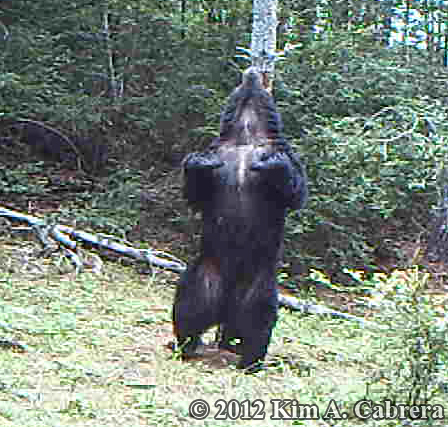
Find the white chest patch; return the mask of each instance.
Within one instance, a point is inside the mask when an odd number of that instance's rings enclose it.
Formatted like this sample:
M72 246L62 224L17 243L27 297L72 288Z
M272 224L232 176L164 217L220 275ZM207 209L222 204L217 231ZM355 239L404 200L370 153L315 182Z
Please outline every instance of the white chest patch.
M218 151L220 157L229 167L229 171L228 183L236 187L239 192L245 187L248 181L257 172L250 170L252 162L259 160L265 152L269 152L270 148L265 145L261 145L247 144L249 145L225 146L221 147Z
M238 147L238 159L239 161L237 173L237 184L239 190L245 183L249 168L253 158L254 152L257 148L253 145L242 146Z

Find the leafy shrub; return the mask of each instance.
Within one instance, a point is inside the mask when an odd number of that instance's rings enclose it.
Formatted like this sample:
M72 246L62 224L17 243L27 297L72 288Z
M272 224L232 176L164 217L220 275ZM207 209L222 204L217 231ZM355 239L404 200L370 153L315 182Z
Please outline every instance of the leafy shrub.
M448 361L447 316L437 306L446 299L443 295L436 297L428 292L429 274L422 273L417 269L403 271L397 270L388 278L383 274L376 274L369 283L372 287L372 296L366 300L368 306L377 310L377 318L388 332L378 336L380 348L384 349L385 354L383 358L386 365L371 380L370 389L377 395L369 397L376 401L386 398L398 403L409 405L421 405L443 401L447 391L448 379L446 375ZM383 378L388 378L385 388Z
M310 185L310 200L299 223L291 216L288 238L310 266L326 269L341 276L341 267L370 266L375 260L375 256L385 250L390 258L397 258L394 252L395 240L406 240L408 232L425 226L429 210L437 201L436 176L448 153L444 139L448 132L445 117L447 111L440 74L447 76L446 70L430 68L421 60L404 65L398 52L378 49L374 52L361 50L360 46L348 48L337 48L336 40L326 40L312 44L294 57L299 63L287 61L278 99L283 111L285 126L306 161ZM329 52L332 46L332 55L312 55L312 52ZM296 238L304 228L306 234Z

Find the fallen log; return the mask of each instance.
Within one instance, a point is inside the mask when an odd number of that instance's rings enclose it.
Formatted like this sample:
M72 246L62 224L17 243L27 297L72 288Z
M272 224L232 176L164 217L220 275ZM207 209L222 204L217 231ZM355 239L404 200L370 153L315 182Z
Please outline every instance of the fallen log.
M119 242L112 236L97 235L62 225L54 224L48 224L45 220L0 206L0 216L29 224L35 231L44 247L50 245L49 236L60 244L64 250L65 255L71 260L75 267L76 272L81 272L84 262L75 252L80 242L89 244L100 249L106 249L125 256L181 274L186 270L186 264L169 253L148 249L138 249L126 244ZM280 293L279 298L279 305L304 314L325 315L335 318L339 318L356 322L363 327L383 330L382 326L356 316L334 310L325 306L299 301L298 298Z
M28 223L32 227L40 231L40 236L49 236L66 248L74 252L78 247L78 242L82 242L102 249L106 249L119 254L133 258L146 263L164 268L178 273L183 271L186 267L185 263L170 254L160 251L156 251L149 249L138 249L126 244L117 242L118 239L109 236L97 235L82 231L77 230L71 227L60 225L48 224L42 219L2 207L0 207L0 217L5 217L14 220ZM44 246L49 244L49 241L45 241L42 237L40 239Z

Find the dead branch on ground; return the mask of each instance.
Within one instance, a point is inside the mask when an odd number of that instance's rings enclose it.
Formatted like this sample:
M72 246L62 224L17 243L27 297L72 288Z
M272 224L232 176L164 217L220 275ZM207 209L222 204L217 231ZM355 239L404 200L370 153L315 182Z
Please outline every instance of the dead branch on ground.
M76 253L79 243L85 243L98 248L107 250L147 263L147 264L157 266L179 273L185 270L186 266L183 262L172 255L165 252L148 249L138 249L124 243L118 241L112 236L97 235L77 230L71 227L55 224L47 224L45 220L5 208L0 206L0 217L5 217L14 220L28 223L36 234L44 248L48 248L55 241L68 252L65 252L75 266L78 271L82 270L84 263Z
M65 256L69 258L75 268L76 273L80 272L87 264L76 251L79 247L79 243L84 243L101 249L105 249L146 263L151 266L157 266L181 274L186 270L186 264L169 253L148 249L138 249L119 241L112 236L97 235L78 230L67 226L55 224L49 224L44 220L9 209L0 206L0 216L29 224L45 249L50 247L56 241L60 246ZM376 329L383 329L379 325L356 316L334 310L324 306L300 301L295 297L279 293L279 305L304 314L326 315L336 318L340 318L357 322L360 326ZM101 260L97 264L96 272L100 270Z

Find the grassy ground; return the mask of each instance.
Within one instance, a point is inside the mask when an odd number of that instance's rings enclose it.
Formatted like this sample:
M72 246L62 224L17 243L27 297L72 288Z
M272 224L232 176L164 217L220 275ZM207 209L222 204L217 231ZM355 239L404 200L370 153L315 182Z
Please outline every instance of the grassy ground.
M80 276L55 274L30 277L27 272L1 273L1 319L15 330L5 335L29 347L24 353L6 349L0 353L1 366L0 416L5 419L5 425L30 426L75 425L95 426L136 425L194 425L188 414L188 405L195 399L201 398L212 404L219 399L255 400L262 399L266 402L273 398L295 398L302 402L323 405L331 398L341 402L362 397L365 389L362 378L369 372L364 362L373 357L373 349L368 346L369 334L348 333L344 325L307 318L283 312L270 350L271 358L283 358L284 364L255 376L244 376L233 368L235 356L228 354L211 353L205 360L187 363L175 360L167 345L172 338L170 316L174 277L162 272L151 277L138 275L130 269L107 264L105 273L100 278L86 272ZM227 425L209 419L199 425ZM342 343L341 334L347 337Z
M267 370L254 375L245 375L235 369L236 356L209 346L202 358L183 363L168 347L172 340L171 309L174 290L178 278L175 273L155 270L150 275L120 260L106 261L100 274L87 270L77 275L59 253L43 255L31 234L20 237L5 224L0 235L0 426L28 427L77 426L107 427L120 426L221 426L234 425L267 426L357 426L446 425L446 421L358 420L353 413L355 402L365 398L377 401L382 397L404 397L417 386L409 381L409 388L397 394L391 370L400 365L400 357L404 350L400 322L394 330L383 324L380 311L364 310L360 304L358 312L385 328L364 329L352 322L317 316L305 316L282 309L269 351ZM310 420L272 420L273 406L272 399L294 399L302 405L317 405L321 419ZM210 407L210 413L204 420L196 420L188 413L195 399L204 399ZM332 402L332 409L347 413L347 419L335 420L321 418ZM410 275L403 274L392 279L397 289L404 283L415 281ZM448 393L437 392L430 402L447 406ZM229 414L237 419L226 419L220 399L229 402L233 399L243 404L229 403ZM43 214L51 215L53 207L47 200ZM297 406L296 418L307 413ZM438 381L442 386L448 384L446 376ZM257 414L264 419L247 420ZM212 342L213 331L205 338ZM446 307L446 298L439 304Z
M305 317L282 310L267 359L277 364L256 375L243 375L234 368L236 356L229 353L219 353L212 346L200 361L180 362L167 346L172 339L170 316L175 277L173 273L157 272L150 276L136 273L135 268L107 262L101 275L86 272L76 276L72 273L56 273L54 266L36 268L31 258L31 243L19 240L2 242L2 270L0 274L0 322L12 329L2 331L3 339L20 343L27 348L5 348L0 351L0 425L21 427L78 426L141 426L152 425L181 426L194 425L215 426L235 424L246 425L247 420L214 420L219 408L214 405L220 399L252 402L260 398L265 404L266 420L252 420L249 425L291 425L291 421L269 420L272 410L270 399L295 399L302 404L317 404L322 415L332 398L341 410L349 413L355 402L369 395L368 384L386 362L387 348L382 348L381 332L362 329L351 323L312 316ZM196 399L205 399L210 406L210 414L204 421L196 421L189 416L189 405ZM334 425L347 426L359 424L356 418L338 422L313 420L297 421L294 425L319 426ZM400 425L394 421L380 425Z

